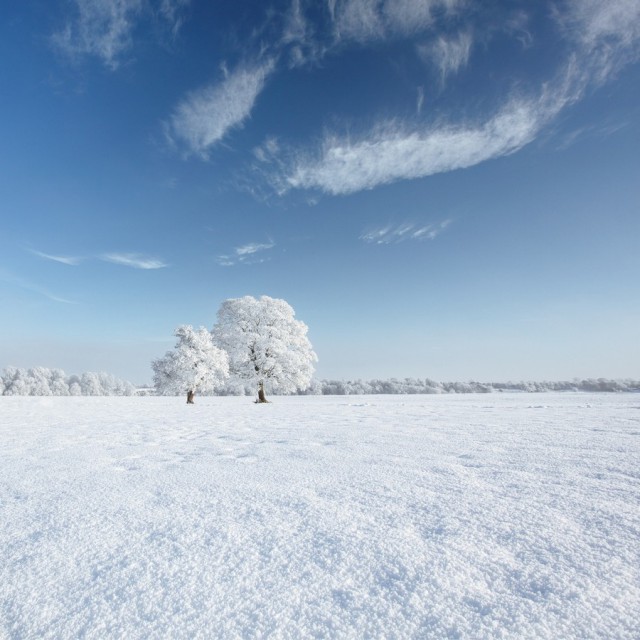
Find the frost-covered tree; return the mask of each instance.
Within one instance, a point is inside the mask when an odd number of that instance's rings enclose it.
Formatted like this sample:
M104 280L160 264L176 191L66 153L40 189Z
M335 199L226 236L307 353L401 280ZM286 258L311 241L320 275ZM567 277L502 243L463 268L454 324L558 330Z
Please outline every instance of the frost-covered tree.
M234 379L250 382L258 391L258 402L266 402L264 385L268 385L270 390L293 394L297 389L307 387L313 374L313 363L318 359L307 336L308 327L301 321L295 319L293 308L284 300L263 296L258 299L250 296L240 298L227 300L222 303L217 315L218 321L212 331L215 343L229 354L230 372Z
M57 396L69 396L69 386L66 380L64 371L60 369L54 369L49 371L49 385L52 395Z
M81 375L80 382L81 389L84 396L99 396L106 395L103 390L98 374L93 372L86 372Z
M80 376L74 375L67 377L62 369L50 369L43 367L34 367L29 369L8 367L0 375L0 395L43 396L70 396L91 395L98 396L121 395L134 395L136 390L132 384L105 373L84 373Z
M49 370L43 367L36 367L28 369L28 377L30 381L30 386L29 395L36 396L50 396L52 393L49 382L50 372Z
M97 374L97 381L101 391L100 395L130 396L135 394L135 387L130 383L119 379L111 374L102 372Z
M4 387L3 395L29 395L29 386L27 383L27 370L10 366L5 369L2 375Z
M73 382L69 384L69 395L74 396L81 396L82 394L82 389L80 383L76 381Z
M156 360L152 363L154 374L154 384L158 393L162 395L176 395L187 393L187 403L193 403L193 397L196 391L204 392L211 391L222 385L229 374L228 355L214 344L211 334L207 329L202 327L197 330L188 325L182 325L177 328L174 333L178 340L173 351L168 351L163 358Z

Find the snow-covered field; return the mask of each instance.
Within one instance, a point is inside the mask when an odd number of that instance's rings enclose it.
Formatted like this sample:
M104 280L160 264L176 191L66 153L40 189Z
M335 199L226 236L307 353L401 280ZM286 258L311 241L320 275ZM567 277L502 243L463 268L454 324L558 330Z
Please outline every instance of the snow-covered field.
M250 398L196 398L196 406L187 406L182 398L0 398L0 638L550 638L640 638L640 395L492 394L456 396L274 397L271 405L253 405Z

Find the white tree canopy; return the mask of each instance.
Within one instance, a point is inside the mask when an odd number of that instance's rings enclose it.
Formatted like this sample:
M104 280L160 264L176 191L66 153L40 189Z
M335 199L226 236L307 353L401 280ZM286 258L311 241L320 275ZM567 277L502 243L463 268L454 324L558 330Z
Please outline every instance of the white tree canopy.
M50 369L43 367L26 368L7 367L0 374L0 395L44 396L93 395L103 396L116 395L134 395L135 387L130 383L105 373L83 373L81 377L75 375L67 376L61 369Z
M174 333L178 340L173 351L168 351L163 358L156 360L152 363L154 374L154 382L157 392L162 395L177 395L184 394L190 391L208 392L223 384L229 373L229 360L227 354L213 343L211 334L204 326L196 330L191 325L182 325L177 328Z
M258 299L250 296L227 300L222 303L217 315L218 321L212 331L215 343L229 354L231 376L238 380L268 384L270 390L291 393L308 386L314 370L313 363L318 359L307 336L308 328L304 322L296 320L293 308L284 300L263 296Z

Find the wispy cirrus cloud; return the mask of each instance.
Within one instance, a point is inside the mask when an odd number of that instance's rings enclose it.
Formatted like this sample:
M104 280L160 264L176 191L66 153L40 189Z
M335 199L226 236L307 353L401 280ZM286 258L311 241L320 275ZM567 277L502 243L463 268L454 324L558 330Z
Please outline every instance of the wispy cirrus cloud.
M424 103L424 86L417 86L416 107L416 112L419 116L421 114Z
M335 34L337 39L351 39L362 42L373 39L383 38L384 34L384 21L375 4L366 0L348 0L337 3L332 2Z
M301 0L292 0L289 11L285 14L281 37L276 48L287 51L290 67L298 67L310 62L319 60L326 52L326 46L321 44L315 37L313 26L305 15Z
M278 140L275 136L269 136L259 145L253 149L253 156L259 161L264 163L272 161L278 154L280 150L280 146Z
M148 270L160 269L168 266L168 264L159 259L135 253L107 253L100 256L100 259L107 262L137 269Z
M57 303L68 304L77 304L77 302L62 297L52 293L47 289L0 267L0 282L4 282L8 284L30 292L35 293Z
M72 266L76 266L85 261L95 259L133 268L150 270L164 268L169 265L162 260L138 253L132 253L110 252L98 255L81 257L73 256L63 256L42 252L28 247L27 251L34 255L44 259Z
M34 249L29 249L30 253L44 259L64 264L71 266L76 266L80 264L85 258L73 256L64 256L48 254Z
M583 62L584 69L594 84L603 84L624 66L640 58L640 4L634 0L610 0L604 3L597 0L567 0L564 11L556 10L555 18L567 37L575 43L575 55L580 57Z
M287 53L291 67L320 62L327 54L339 52L350 43L369 45L388 40L411 38L434 28L439 21L449 22L461 13L461 9L467 4L467 0L326 0L326 12L323 19L317 19L321 14L312 3L302 0L291 0L288 11L283 15L282 34L276 48Z
M275 61L271 59L252 66L243 66L228 74L221 82L212 84L190 93L178 104L165 127L165 133L170 143L185 150L188 155L197 155L204 159L208 158L211 149L223 139L231 129L241 127L250 115L258 96L264 88L267 78L274 71Z
M409 240L417 241L432 240L442 233L451 223L450 218L439 223L424 225L417 225L413 223L404 223L397 225L388 225L368 230L361 235L359 239L367 243L382 245L395 244Z
M174 38L181 28L185 20L185 12L191 3L191 0L162 0L159 8L159 12L168 25Z
M603 4L593 0L570 0L556 19L572 43L565 61L560 64L555 76L528 94L516 93L505 100L501 108L483 119L425 124L397 119L380 122L359 134L325 133L315 149L288 149L271 159L272 171L267 177L277 194L282 195L293 189L316 190L333 195L348 194L407 179L413 179L470 167L482 162L514 153L530 143L566 108L580 100L589 88L604 83L625 65L639 57L640 29L640 4L627 0L613 0ZM452 48L450 41L442 47L439 60L442 74L450 74L466 61L472 41L461 37ZM379 18L386 3L369 5L367 10ZM423 107L419 96L418 111Z
M255 253L273 248L276 244L272 242L267 243L250 243L239 247L234 250L238 256L243 256L255 254Z
M412 35L431 26L438 15L443 13L450 16L465 5L466 0L330 0L328 4L334 27L335 37L339 40L352 40L362 43L391 37Z
M264 243L248 243L235 248L231 254L223 255L218 256L216 260L221 266L234 266L238 264L252 264L264 262L266 258L255 255L272 249L276 244L272 241Z
M133 35L136 28L145 17L152 17L156 13L165 21L175 36L183 21L184 9L190 4L190 0L160 0L159 3L145 0L72 0L71 4L74 8L74 14L60 31L53 34L52 41L55 47L73 59L79 59L86 56L96 56L109 68L114 70L120 65L122 57L133 45Z
M380 124L357 139L348 136L326 135L319 150L315 153L303 152L294 155L285 172L272 175L272 184L281 195L292 189L316 189L332 195L348 194L405 179L417 178L472 166L486 160L515 152L533 140L544 122L550 117L549 108L535 100L531 101L514 99L495 115L481 124L467 123L418 129L393 121Z
M570 33L573 38L589 49L600 48L603 38L611 38L626 46L633 46L640 36L640 7L635 0L611 0L604 2L597 0L566 0L566 11L556 10L556 18Z
M73 59L88 55L98 56L111 70L117 68L120 62L120 56L132 45L132 31L144 8L143 0L74 0L75 17L67 22L64 28L53 36L54 45Z
M583 139L596 138L606 138L615 133L629 126L629 121L619 121L615 122L611 121L594 126L582 127L568 132L559 136L558 144L555 146L559 150L565 150Z
M301 6L300 0L292 0L289 11L286 15L281 42L285 44L292 42L300 42L306 40L307 36L308 24Z
M447 37L441 36L432 43L419 45L417 49L419 56L424 60L432 63L438 68L443 85L448 76L456 73L468 63L473 42L473 38L470 31L460 32L455 37Z

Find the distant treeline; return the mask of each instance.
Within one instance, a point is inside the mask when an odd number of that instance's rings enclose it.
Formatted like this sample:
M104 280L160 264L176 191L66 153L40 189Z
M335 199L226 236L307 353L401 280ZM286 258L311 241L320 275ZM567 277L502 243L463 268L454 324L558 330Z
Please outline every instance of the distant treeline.
M429 379L403 378L389 378L391 379L353 380L341 380L329 379L313 380L308 388L297 392L297 395L355 395L378 394L438 394L461 393L487 393L505 391L534 392L565 391L604 392L640 392L640 381L628 379L618 380L601 378L575 379L571 381L515 382L440 382ZM215 395L255 395L255 389L240 383L231 382L216 390ZM279 395L274 389L270 394Z
M50 369L42 367L27 368L6 367L0 375L0 395L11 396L128 396L137 394L135 386L129 382L121 380L110 374L87 372L80 375L66 375L62 369Z
M334 395L389 394L436 394L459 393L487 393L505 391L536 392L563 391L608 392L640 392L640 381L631 379L617 380L601 378L575 379L571 381L515 382L439 382L428 379L402 378L404 379L392 378L387 380L377 379L367 381L359 380L350 381L338 380L325 380L313 381L311 387L301 394Z
M297 395L335 395L488 393L504 391L535 392L564 391L600 392L640 392L640 380L593 378L556 382L547 381L541 382L439 382L429 379L401 378L367 380L339 380L331 379L313 380L308 388L298 391ZM133 384L106 373L85 372L79 375L67 375L60 369L50 369L42 367L26 368L7 367L0 374L0 395L41 396L129 396L137 394L154 394L153 388L137 389ZM237 382L229 382L216 390L215 395L255 395L256 391L252 386ZM271 391L274 396L278 391Z

